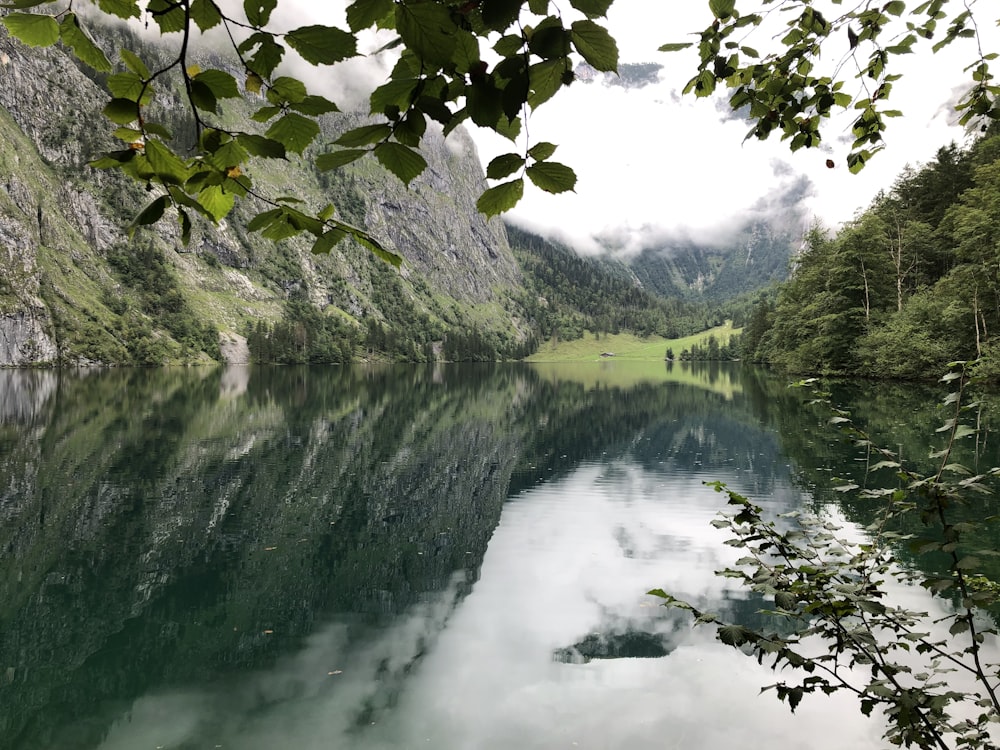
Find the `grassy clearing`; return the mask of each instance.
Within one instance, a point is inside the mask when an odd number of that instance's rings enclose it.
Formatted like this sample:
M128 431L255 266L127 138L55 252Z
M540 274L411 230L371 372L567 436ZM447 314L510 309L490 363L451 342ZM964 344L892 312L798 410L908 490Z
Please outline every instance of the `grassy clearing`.
M603 352L614 353L614 360L646 362L663 362L667 348L673 349L675 356L679 356L682 350L696 344L705 344L710 335L714 335L721 345L728 342L730 337L742 330L733 328L731 320L724 324L697 334L677 339L668 339L661 337L640 338L632 334L604 334L599 339L587 331L582 339L554 344L546 342L526 361L535 362L586 362L609 361L612 357L600 357Z

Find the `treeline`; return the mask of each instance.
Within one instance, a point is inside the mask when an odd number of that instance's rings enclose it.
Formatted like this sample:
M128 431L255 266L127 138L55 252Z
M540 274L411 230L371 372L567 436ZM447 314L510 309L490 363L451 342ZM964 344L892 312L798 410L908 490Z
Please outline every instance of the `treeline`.
M581 257L571 250L509 225L507 229L510 244L525 276L525 292L520 300L540 340L572 340L581 338L585 330L598 334L629 331L642 336L659 335L669 338L680 337L721 324L722 319L702 304L656 296L639 285L624 265L609 261Z
M444 361L455 362L513 360L525 358L537 348L537 341L532 335L523 340L503 338L495 333L474 327L467 330L459 327L445 329L425 316L415 314L408 322L387 322L368 316L362 326L342 315L321 311L300 291L285 303L282 319L273 323L258 320L247 329L246 334L251 361L257 363L300 364L346 364L361 358L372 358L402 362L425 362Z
M713 333L705 340L704 344L694 343L691 347L682 349L679 356L680 361L730 361L740 358L742 349L741 338L740 334L733 334L724 341L720 341ZM673 348L667 348L665 358L667 360L675 360Z
M796 259L793 274L774 297L760 299L744 324L743 353L746 359L772 363L796 372L836 373L891 378L937 377L952 360L977 360L980 375L1000 377L1000 221L1000 129L994 126L969 148L945 147L925 167L905 170L890 190L878 196L867 210L833 236L819 227L810 232L804 251Z
M218 330L214 325L199 318L183 294L176 273L161 252L147 237L134 242L131 247L118 246L108 251L108 262L119 284L106 292L103 302L118 317L114 324L113 332L128 352L124 357L112 355L115 359L122 359L129 364L143 365L158 364L170 359L193 360L203 355L216 359L220 356ZM169 334L170 338L160 335L160 329Z

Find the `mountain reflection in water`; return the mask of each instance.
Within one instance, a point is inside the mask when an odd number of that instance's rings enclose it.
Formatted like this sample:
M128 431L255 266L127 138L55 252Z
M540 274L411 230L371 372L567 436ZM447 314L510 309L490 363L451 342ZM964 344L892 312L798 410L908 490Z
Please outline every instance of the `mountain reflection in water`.
M875 748L881 730L840 697L807 700L794 716L758 688L773 681L770 671L721 646L643 593L658 586L747 621L761 605L713 574L736 557L710 523L722 501L701 481L719 479L782 512L812 499L799 490L781 446L790 420L815 418L777 409L787 397L782 385L754 371L600 363L568 373L537 367L287 368L0 373L0 748L413 748L696 747Z

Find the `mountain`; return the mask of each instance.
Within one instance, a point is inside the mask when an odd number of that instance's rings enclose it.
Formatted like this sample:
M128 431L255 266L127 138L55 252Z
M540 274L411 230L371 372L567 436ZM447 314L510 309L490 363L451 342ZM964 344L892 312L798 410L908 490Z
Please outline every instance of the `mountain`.
M513 299L522 281L500 219L486 221L474 207L485 182L474 146L466 134L428 135L424 154L431 166L407 189L370 159L332 173L315 172L307 156L262 164L252 175L264 194L294 196L317 208L333 201L341 218L360 224L406 259L399 272L358 246L343 242L328 256L312 256L306 243L295 239L272 242L246 230L246 223L261 208L248 200L220 225L197 224L189 245L181 244L178 225L168 218L129 239L124 229L149 198L143 186L114 173L91 169L85 163L103 151L116 148L100 111L106 100L102 75L81 67L61 48L30 49L2 34L0 44L0 364L158 363L248 359L247 336L288 320L290 299L323 313L325 332L341 338L352 353L374 336L392 358L426 359L451 331L474 332L497 353L516 354L529 332ZM180 139L195 132L181 97L168 97L158 116ZM361 115L346 115L324 122L323 142L357 123ZM119 46L129 31L110 28L100 42L110 50ZM245 122L248 113L233 106L222 115L233 122ZM205 64L222 67L222 61L208 59Z
M630 265L614 259L591 260L520 233L515 253L500 219L486 220L475 208L486 181L471 137L459 130L447 138L429 131L422 148L430 167L407 188L370 158L327 173L313 168L315 151L255 165L252 177L263 195L294 197L316 210L332 202L338 218L365 229L405 259L398 271L352 241L341 242L329 255L313 255L304 239L266 239L246 226L265 204L247 198L219 225L196 220L190 243L182 243L179 225L170 216L129 236L128 225L151 197L152 189L112 171L94 170L87 163L102 152L121 148L101 111L107 100L106 75L87 69L61 47L29 49L0 31L0 366L236 362L345 362L360 358L408 361L517 359L530 353L540 338L582 335L582 329L684 335L713 324L705 302L740 290L773 271L770 241L747 240L735 255L754 263L751 275L727 254L691 248L665 256L642 256ZM164 86L154 114L174 135L176 144L191 143L197 132L181 91ZM326 143L365 120L357 113L325 116L319 142ZM104 28L99 43L109 51L143 45L126 27ZM251 109L242 100L227 100L223 123L245 128ZM167 63L167 50L146 45L144 53L152 65ZM625 77L637 86L657 70L641 65ZM226 69L229 63L205 52L201 66Z
M659 296L698 299L718 303L786 279L794 252L801 243L804 225L758 220L749 223L720 248L687 241L656 248L647 248L626 262L643 286Z

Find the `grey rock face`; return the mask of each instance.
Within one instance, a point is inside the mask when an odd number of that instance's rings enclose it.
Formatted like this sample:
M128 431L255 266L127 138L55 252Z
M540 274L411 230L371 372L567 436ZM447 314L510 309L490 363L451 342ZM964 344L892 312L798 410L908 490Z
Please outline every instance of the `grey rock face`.
M44 309L24 309L14 313L0 316L0 366L22 366L55 362L59 350L46 331L47 316ZM32 313L38 313L37 317Z
M135 294L112 259L127 257L134 245L153 246L177 279L179 293L201 319L220 330L221 359L238 363L248 358L242 336L260 317L272 321L281 316L286 298L308 287L308 297L319 309L349 317L361 328L368 317L388 321L385 282L374 277L388 272L358 247L343 243L328 257L311 255L307 239L293 239L276 244L244 229L261 205L242 204L218 226L197 220L192 243L182 245L177 221L170 217L130 238L124 228L158 188L138 184L113 171L94 170L85 165L102 152L119 148L101 111L108 97L97 76L91 77L60 47L29 49L0 31L0 361L0 366L43 364L118 363L138 341L175 341L154 314L138 310ZM351 182L352 220L405 258L394 293L407 297L414 311L457 327L472 306L490 305L489 326L519 335L513 320L494 313L508 308L522 278L500 219L484 220L474 205L486 184L474 145L467 134L455 131L447 140L438 132L428 132L422 152L430 167L407 188L370 158L344 171ZM327 193L330 186L304 159L253 164L255 184L266 194L300 196L314 211L341 200ZM156 118L184 131L186 112L168 93L154 106ZM322 142L334 140L329 133L362 123L365 117L354 113L327 120ZM212 59L210 68L225 65Z

